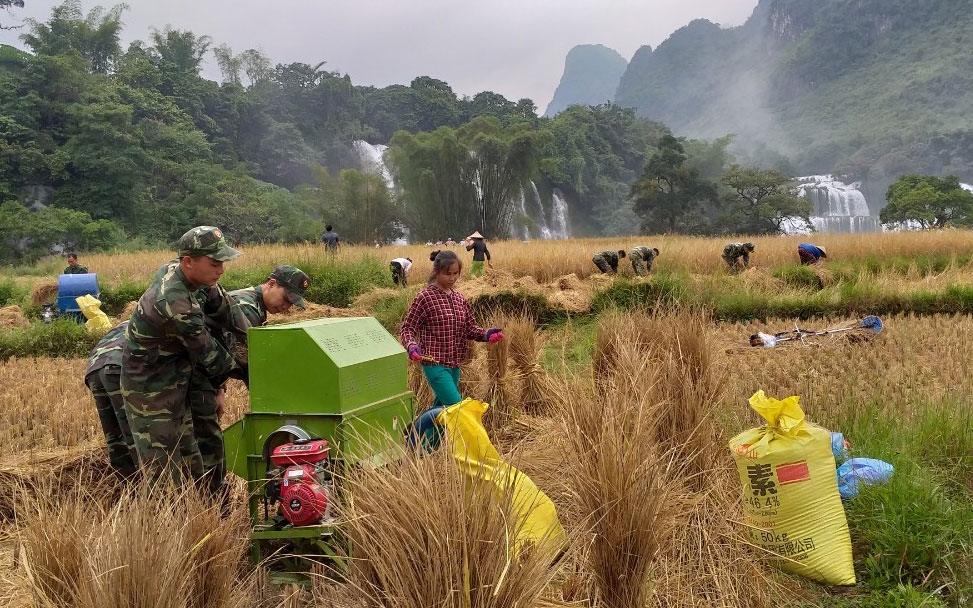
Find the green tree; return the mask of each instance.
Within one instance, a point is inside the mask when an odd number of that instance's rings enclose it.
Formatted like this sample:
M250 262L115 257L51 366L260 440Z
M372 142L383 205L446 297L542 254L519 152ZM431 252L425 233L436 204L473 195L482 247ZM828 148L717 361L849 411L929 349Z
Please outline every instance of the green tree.
M75 53L85 60L91 73L110 73L121 53L119 38L121 27L121 13L128 8L125 4L118 4L107 12L100 6L93 8L85 18L83 14L80 0L68 0L53 9L50 20L42 23L32 19L26 20L31 29L20 37L37 55L63 55Z
M943 177L910 174L903 176L889 186L886 196L887 204L880 212L880 220L888 227L913 221L924 228L942 228L952 225L966 226L973 224L973 193L961 188L958 177L951 175Z
M723 173L721 181L731 192L724 198L725 204L720 224L724 232L750 234L780 234L784 232L783 224L790 218L802 218L809 227L810 221L809 216L813 209L813 205L809 199L797 195L796 189L790 186L792 179L776 170L766 170L733 164Z
M632 187L631 195L634 200L634 210L642 219L641 231L645 234L664 231L669 232L701 233L707 230L707 205L713 203L717 196L716 184L699 176L699 170L686 164L687 156L681 142L671 135L664 135L660 141L658 149L647 161L641 177Z

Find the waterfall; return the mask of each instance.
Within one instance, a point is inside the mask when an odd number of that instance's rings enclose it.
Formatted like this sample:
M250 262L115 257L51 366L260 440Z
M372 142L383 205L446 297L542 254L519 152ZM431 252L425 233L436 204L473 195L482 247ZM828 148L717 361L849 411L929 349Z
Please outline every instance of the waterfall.
M383 178L390 192L394 193L395 189L394 180L384 158L385 153L389 146L380 144L373 145L363 140L357 140L353 142L353 146L360 158L362 171L368 173L379 175Z
M516 203L516 209L518 213L517 220L521 221L525 218L529 217L526 210L526 198L523 188L521 188ZM530 236L529 227L525 221L520 227L520 238L525 241L529 240ZM516 235L517 226L511 226Z
M962 183L960 183L961 188L962 188L968 191L973 192L973 185Z
M877 232L882 230L879 218L871 216L865 196L860 190L860 182L846 184L830 175L814 175L796 178L798 194L809 199L814 204L810 220L816 232L837 232L846 233ZM784 223L787 233L797 233L806 232L806 227L802 230L799 226L802 222L795 220Z
M567 203L559 191L555 189L552 194L553 199L552 204L552 238L557 239L566 239L570 237L569 233L567 215Z

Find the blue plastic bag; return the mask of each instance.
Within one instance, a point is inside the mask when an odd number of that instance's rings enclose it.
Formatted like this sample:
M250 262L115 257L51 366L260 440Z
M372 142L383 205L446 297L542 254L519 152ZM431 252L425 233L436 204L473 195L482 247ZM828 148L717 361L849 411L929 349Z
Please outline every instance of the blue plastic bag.
M842 433L831 431L831 444L832 450L836 463L840 463L850 458L850 453Z
M847 500L855 497L859 491L859 484L872 485L885 482L890 478L894 471L893 465L877 459L865 458L852 458L837 468L838 489L842 499Z

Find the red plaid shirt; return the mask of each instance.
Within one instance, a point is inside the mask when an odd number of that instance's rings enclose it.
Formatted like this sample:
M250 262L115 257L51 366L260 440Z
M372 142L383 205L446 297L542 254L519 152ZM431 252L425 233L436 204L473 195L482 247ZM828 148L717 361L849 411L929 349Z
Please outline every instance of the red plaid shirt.
M400 340L405 347L413 343L417 344L422 348L422 355L432 357L441 365L448 367L458 367L466 360L468 349L467 340L485 341L485 329L477 325L472 309L458 291L445 292L435 284L429 284L418 293L401 325Z

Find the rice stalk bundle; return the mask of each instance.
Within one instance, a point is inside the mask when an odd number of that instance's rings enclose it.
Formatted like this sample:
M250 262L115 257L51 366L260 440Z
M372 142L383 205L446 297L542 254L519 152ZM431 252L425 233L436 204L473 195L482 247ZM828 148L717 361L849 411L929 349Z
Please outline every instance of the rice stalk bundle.
M340 514L343 527L355 549L349 580L369 606L394 606L398 608L506 608L514 606L533 606L553 577L552 556L534 546L518 553L513 544L519 529L513 509L513 488L498 492L496 486L482 478L466 478L444 450L422 458L407 457L380 470L363 468L355 470L342 483L348 497ZM333 594L315 598L317 606L337 606ZM361 602L353 601L340 607L362 606Z
M56 499L42 495L35 502L35 512L25 519L19 537L30 593L40 606L59 606L119 608L133 606L169 606L178 608L231 607L248 605L252 594L242 568L247 548L247 519L242 509L236 509L228 519L222 516L220 507L193 488L135 486L107 505L89 490L81 489Z
M538 363L542 344L540 332L536 328L536 322L532 316L509 317L504 329L506 337L509 342L509 353L520 382L520 408L525 414L538 415L548 412L550 404L550 389L548 376Z
M38 307L46 303L55 303L58 293L58 283L57 279L38 279L34 284L31 290L30 297L31 304Z

